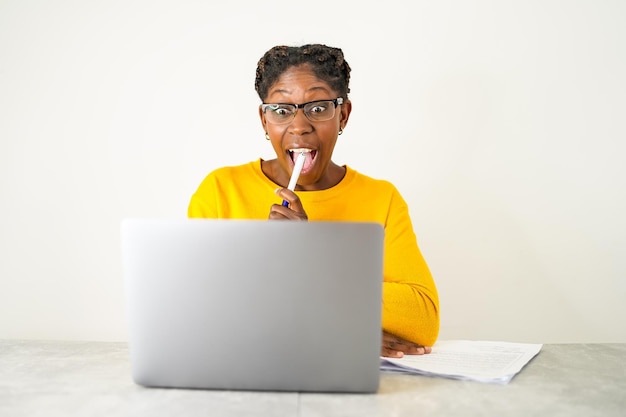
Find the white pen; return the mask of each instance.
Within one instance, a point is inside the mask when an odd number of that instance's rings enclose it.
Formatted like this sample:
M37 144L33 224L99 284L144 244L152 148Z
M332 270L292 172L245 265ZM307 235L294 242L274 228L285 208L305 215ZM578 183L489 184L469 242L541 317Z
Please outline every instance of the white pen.
M290 181L287 188L292 191L294 191L301 171L303 167L306 158L305 151L301 151L298 156L295 162ZM286 207L290 204L287 200L283 200L282 205Z

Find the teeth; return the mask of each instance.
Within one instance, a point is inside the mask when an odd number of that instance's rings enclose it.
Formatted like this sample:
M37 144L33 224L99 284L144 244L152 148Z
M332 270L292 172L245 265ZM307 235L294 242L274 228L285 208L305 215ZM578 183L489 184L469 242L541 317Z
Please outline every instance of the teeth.
M303 148L298 148L294 149L290 149L289 151L293 153L300 153L302 152L307 153L311 152L311 149Z

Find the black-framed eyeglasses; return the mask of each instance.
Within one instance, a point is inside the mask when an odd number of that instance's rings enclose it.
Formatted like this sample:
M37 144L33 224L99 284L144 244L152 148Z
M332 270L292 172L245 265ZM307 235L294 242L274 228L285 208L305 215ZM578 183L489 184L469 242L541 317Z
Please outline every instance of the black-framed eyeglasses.
M265 115L268 122L274 124L285 124L289 123L294 119L298 109L302 109L306 117L313 122L320 122L329 120L333 118L335 114L335 110L337 106L343 104L343 97L329 100L318 100L300 104L289 104L285 103L267 104L261 104L261 110Z

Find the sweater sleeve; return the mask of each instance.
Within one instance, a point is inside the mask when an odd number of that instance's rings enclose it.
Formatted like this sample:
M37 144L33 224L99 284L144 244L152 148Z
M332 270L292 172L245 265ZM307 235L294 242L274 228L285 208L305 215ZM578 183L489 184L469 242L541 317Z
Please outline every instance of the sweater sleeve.
M202 181L195 193L191 197L188 207L188 218L215 218L219 217L217 208L218 192L217 182L214 173L211 173Z
M438 293L430 271L419 249L406 202L395 188L390 203L389 211L385 229L385 250L383 296L383 329L404 339L426 346L432 346L436 341L439 331L440 322Z

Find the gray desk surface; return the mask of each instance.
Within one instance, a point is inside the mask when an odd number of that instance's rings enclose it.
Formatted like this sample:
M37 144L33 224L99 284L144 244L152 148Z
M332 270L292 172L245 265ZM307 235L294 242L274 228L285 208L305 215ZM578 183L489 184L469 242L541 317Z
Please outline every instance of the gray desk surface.
M379 393L366 395L214 391L142 388L131 381L127 346L123 343L22 341L0 340L0 416L188 416L413 416L420 415L453 416L626 416L626 344L565 344L545 345L540 353L506 386L403 374L382 373Z

